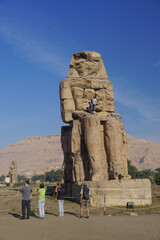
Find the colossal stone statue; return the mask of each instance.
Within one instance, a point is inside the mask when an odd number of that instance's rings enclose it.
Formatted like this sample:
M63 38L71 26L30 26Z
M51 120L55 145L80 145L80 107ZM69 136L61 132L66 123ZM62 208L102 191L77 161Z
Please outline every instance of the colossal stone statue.
M151 196L151 182L147 179L136 179L132 180L128 174L127 163L128 154L127 145L127 139L124 124L121 120L121 115L115 112L112 83L108 81L108 77L100 54L95 52L87 51L75 53L72 57L69 72L67 78L61 81L60 86L61 114L63 122L68 123L68 126L63 126L61 132L61 141L64 154L65 170L64 175L64 179L67 195L70 195L75 201L79 200L81 186L84 181L87 181L87 185L90 190L92 206L104 206L104 200L108 206L118 206L116 205L126 206L127 202L134 202L135 205L150 205L152 201ZM94 111L91 110L94 104Z
M16 161L12 161L10 167L9 166L10 179L10 183L13 184L17 182L18 182L17 173L17 162Z
M96 181L120 179L124 179L129 178L127 167L127 159L128 155L127 148L127 140L124 125L121 121L121 115L115 112L112 83L108 81L108 77L100 54L96 52L87 51L75 53L72 57L68 77L60 82L60 88L61 112L63 122L70 124L62 127L61 138L62 146L64 154L65 167L64 179L65 183L70 183L88 181ZM89 113L85 110L89 107L93 98L97 98L95 112Z

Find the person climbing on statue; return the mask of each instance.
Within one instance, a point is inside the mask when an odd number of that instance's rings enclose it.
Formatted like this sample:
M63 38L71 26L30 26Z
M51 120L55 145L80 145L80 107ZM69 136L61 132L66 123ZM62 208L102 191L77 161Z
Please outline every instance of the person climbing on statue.
M93 112L95 112L97 101L96 97L95 96L92 100L93 108Z
M90 106L88 107L87 108L86 112L91 113L92 113L93 109L93 104L91 100L89 100L89 102Z

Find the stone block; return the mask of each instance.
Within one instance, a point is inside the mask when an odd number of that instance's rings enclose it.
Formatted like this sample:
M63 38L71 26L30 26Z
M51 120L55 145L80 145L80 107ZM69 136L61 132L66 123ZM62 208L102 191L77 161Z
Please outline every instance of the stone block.
M106 90L106 99L110 101L114 101L113 91L111 90Z
M101 89L97 91L96 92L96 98L99 102L100 100L105 101L106 100L107 90L105 89Z
M75 111L75 104L73 99L65 99L61 101L61 107L62 111L66 111L64 112L69 111Z
M60 96L61 100L68 99L72 99L72 95L71 90L68 86L67 88L62 88L60 94Z
M113 91L113 87L111 82L109 81L107 81L107 90Z
M84 94L84 98L88 99L89 100L93 99L95 96L95 91L92 89L85 89Z
M107 89L108 85L107 80L99 79L96 78L95 80L94 77L91 81L91 89L96 89L94 90L103 89Z
M101 101L97 101L96 108L96 112L101 112L105 111L105 102Z
M88 100L83 98L84 99L75 99L76 110L82 111L81 110L87 111L86 110L88 106L89 108L89 104Z
M67 78L67 79L62 80L60 84L60 89L65 88L71 87L70 86L70 84L71 80Z
M86 114L88 114L83 111L74 111L72 114L72 118L76 120L79 119L80 119Z
M72 115L72 110L71 112L67 111L68 112L62 111L61 110L61 114L63 122L67 123L73 120Z
M91 83L90 79L84 78L73 78L72 80L71 78L71 83L70 84L71 88L75 87L84 88L90 88Z
M114 112L115 110L115 105L113 101L106 101L105 105L106 111L110 112Z
M73 98L75 99L78 98L83 98L84 90L82 88L78 87L72 87Z
M151 205L152 201L151 192L151 184L149 180L150 179L128 179L130 180L125 179L125 180L118 181L120 180L102 181L89 181L87 182L87 186L90 190L91 200L91 205L95 207L103 207L104 205L104 200L106 196L106 207L115 206L126 206L127 202L134 202L134 206L140 206ZM72 197L74 197L79 200L80 194L81 184L75 185L77 184L73 184L72 187Z
M110 113L106 112L97 112L96 114L99 116L101 121L105 121L106 121L106 117L109 117L110 115ZM104 119L105 120L103 120L103 119Z

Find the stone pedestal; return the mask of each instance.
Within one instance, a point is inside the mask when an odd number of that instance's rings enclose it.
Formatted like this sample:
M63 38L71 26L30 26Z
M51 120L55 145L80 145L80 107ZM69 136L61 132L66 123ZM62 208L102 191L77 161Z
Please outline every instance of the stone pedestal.
M103 207L104 205L104 199L106 195L106 207L113 206L126 206L127 202L134 202L134 206L140 206L151 205L152 201L151 194L151 184L149 180L147 179L124 179L126 180L122 180L100 181L90 181L86 182L87 186L90 190L91 200L91 206L98 207ZM75 201L79 202L80 194L81 184L73 184L72 187L72 197L75 197Z

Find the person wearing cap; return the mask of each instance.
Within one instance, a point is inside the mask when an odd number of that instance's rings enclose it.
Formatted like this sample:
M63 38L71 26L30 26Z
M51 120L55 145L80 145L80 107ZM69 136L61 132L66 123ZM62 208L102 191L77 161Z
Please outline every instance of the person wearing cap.
M85 218L89 218L89 205L90 197L89 188L87 187L87 183L83 183L83 188L81 188L80 197L80 218L84 217L83 216L83 208L85 204L87 212L87 217Z

